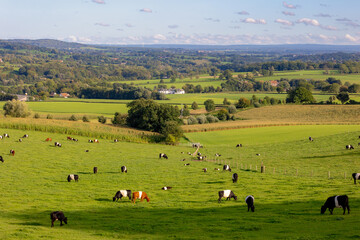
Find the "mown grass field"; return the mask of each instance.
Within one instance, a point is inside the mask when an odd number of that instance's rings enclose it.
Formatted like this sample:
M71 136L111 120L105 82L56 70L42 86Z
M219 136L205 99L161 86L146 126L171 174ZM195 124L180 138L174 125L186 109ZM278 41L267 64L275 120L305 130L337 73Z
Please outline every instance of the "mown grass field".
M6 161L0 164L0 203L0 239L7 239L212 239L305 239L350 239L359 238L360 196L357 185L353 184L349 174L360 171L359 160L360 150L357 145L360 127L351 125L335 126L299 126L246 129L232 131L197 133L186 134L188 138L205 145L201 152L213 161L217 152L223 155L218 161L230 163L233 172L214 171L215 167L223 167L219 163L191 161L186 152L196 151L184 142L177 146L129 143L100 139L100 144L87 143L88 137L75 136L80 142L67 141L64 134L5 129L0 130L11 137L0 141L0 152ZM320 207L328 197L337 194L348 194L351 214L343 216L341 209L334 209L334 215L320 215ZM127 199L112 203L115 192L121 189L127 189L145 191L150 196L150 202L138 202L134 205ZM60 227L58 221L52 229L49 214L56 210L62 210L68 218L68 225ZM239 199L217 203L217 191L231 188ZM248 212L244 199L249 194L255 195L255 213ZM48 136L62 143L63 148L55 148L53 144L44 141ZM79 175L79 182L67 183L66 178L70 173ZM231 180L232 172L239 173L239 182L234 184ZM266 174L255 170L262 162L266 167ZM30 137L21 143L16 140L26 132ZM159 152L165 152L169 156L168 160L158 158ZM128 174L119 173L121 165L127 165ZM354 144L355 150L345 150L345 144ZM168 192L160 189L164 186L173 186ZM9 156L9 149L15 149L15 156ZM99 168L98 174L91 173L94 166ZM236 144L242 142L244 148L235 148ZM307 140L309 134L314 138L314 143ZM209 168L206 174L200 170L205 167ZM183 165L190 161L190 166ZM329 180L328 171L332 174Z

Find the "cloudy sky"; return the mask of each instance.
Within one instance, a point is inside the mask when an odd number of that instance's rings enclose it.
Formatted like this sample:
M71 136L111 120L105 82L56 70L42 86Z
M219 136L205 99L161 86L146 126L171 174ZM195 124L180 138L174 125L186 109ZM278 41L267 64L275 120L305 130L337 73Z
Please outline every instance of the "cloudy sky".
M39 39L48 38L75 42L97 44L205 44L218 45L241 44L296 44L300 43L333 44L360 44L360 0L293 0L289 1L277 0L0 0L0 39Z

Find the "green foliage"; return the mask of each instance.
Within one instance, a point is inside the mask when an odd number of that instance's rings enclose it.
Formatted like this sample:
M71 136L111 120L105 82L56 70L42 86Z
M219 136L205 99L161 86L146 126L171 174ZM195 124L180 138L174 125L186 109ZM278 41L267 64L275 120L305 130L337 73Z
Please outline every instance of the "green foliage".
M41 118L40 117L39 113L35 113L34 116L35 119Z
M231 102L227 100L229 99L225 98L224 97L223 104L224 105L231 105Z
M112 124L117 125L126 125L127 114L126 116L126 114L122 114L118 112L115 112L114 118L112 120Z
M286 102L291 103L315 103L315 100L311 92L307 89L303 87L299 87L295 89L289 91L288 94L286 101Z
M224 121L224 120L228 120L230 119L230 115L226 109L222 109L218 111L217 116L218 119Z
M215 110L215 104L213 100L211 99L209 99L204 102L205 108L207 112L210 112Z
M164 125L162 127L160 131L160 132L165 138L167 143L169 143L173 144L179 141L180 139L183 135L183 131L181 127L180 126L178 121L166 121Z
M337 96L336 94L336 98L341 101L342 105L343 104L348 101L350 100L349 94L346 92L340 92Z
M196 117L198 123L201 124L205 124L207 121L207 119L205 115L200 115Z
M235 114L237 111L235 106L234 105L230 105L230 107L229 105L227 109L230 114Z
M46 119L53 119L53 115L49 114L47 114Z
M76 116L75 115L71 115L69 119L71 121L77 121L78 120Z
M250 100L242 97L242 98L239 99L235 106L237 107L235 108L246 108L250 106Z
M90 122L89 118L87 118L89 117L85 115L82 117L82 121L85 122Z
M106 117L102 116L98 116L98 122L104 124L106 123L107 119Z
M17 117L22 117L22 118L26 117L30 115L30 112L26 103L14 99L12 101L8 101L4 104L3 108L5 117L6 116Z
M197 124L198 123L197 119L193 116L191 116L187 118L187 124L190 125Z
M198 109L198 104L194 101L191 106L192 109L194 110Z

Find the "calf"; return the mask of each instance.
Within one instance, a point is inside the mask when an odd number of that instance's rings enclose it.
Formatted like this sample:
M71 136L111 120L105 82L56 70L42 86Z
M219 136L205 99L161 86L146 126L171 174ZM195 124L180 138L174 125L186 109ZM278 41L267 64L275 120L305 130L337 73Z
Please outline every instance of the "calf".
M242 144L237 144L236 147L242 147Z
M206 158L206 156L198 156L197 159L200 160L205 160Z
M309 137L309 141L312 141L310 142L314 141L312 137L310 135Z
M115 144L117 141L118 143L118 139L114 139Z
M9 138L9 134L6 133L2 136L5 138Z
M17 141L22 142L22 139L21 138Z
M221 169L217 168L214 168L214 170L219 171Z
M141 199L141 203L144 199L146 199L148 203L150 200L146 193L141 191L137 191L139 192L133 192L132 195L132 202L135 203L136 199Z
M253 213L255 209L254 204L254 197L251 195L250 195L246 197L245 200L246 203L248 207L248 213L250 208Z
M353 149L355 148L351 145L346 145L346 149L349 150Z
M203 168L202 170L203 172L207 172L207 168Z
M99 140L98 139L94 139L94 143L99 143Z
M219 196L218 202L222 202L221 201L222 198L226 198L226 200L231 200L229 199L234 198L234 200L237 200L237 196L235 196L235 194L230 190L222 190L224 191L220 191L218 192Z
M60 226L63 226L63 222L62 224L63 220L66 225L67 223L67 217L65 217L63 212L61 211L55 211L50 214L50 218L52 222L51 225L51 227L54 227L54 222L58 220L60 221Z
M54 145L56 147L61 147L62 146L61 143L57 142L55 142Z
M79 179L79 176L77 175L71 174L69 175L68 175L67 179L69 183L71 180L75 180L77 183Z
M159 159L162 158L168 159L168 156L166 154L162 153L159 154Z
M336 208L343 208L343 215L345 215L346 208L348 211L348 215L350 212L350 210L348 200L348 196L346 195L342 195L338 196L333 196L328 198L325 203L321 208L321 215L322 213L323 215L328 207L331 215L333 214L333 209Z
M114 200L118 201L118 200L123 198L121 197L128 197L130 201L131 199L131 192L132 194L131 190L121 190L117 192L113 198L113 201L116 201Z
M10 151L10 155L14 156L15 154L15 150L11 149Z
M67 139L68 140L73 140L73 138L68 136Z
M354 184L356 184L356 180L359 180L360 178L360 173L353 173L352 176L354 180Z
M184 166L189 166L190 164L191 163L188 163L184 164Z
M172 188L173 187L166 186L161 189L163 190L168 190Z
M46 138L45 142L46 141L50 141L51 143L52 139L53 138Z
M4 162L4 160L2 156L0 156L0 161L3 162Z
M224 171L230 171L231 173L231 169L229 165L224 165L223 168Z
M76 142L78 142L78 139L73 138L72 140Z
M93 168L93 173L96 174L98 172L98 168L96 167Z
M215 157L220 157L222 155L218 153L217 154L216 152Z
M238 180L238 174L236 173L235 172L232 176L233 183L236 183Z
M89 143L93 143L93 140L89 139L88 141Z
M122 172L125 173L123 172L127 173L127 169L126 166L122 166L121 168L121 172Z
M28 138L29 136L30 135L26 134L21 137L23 138Z

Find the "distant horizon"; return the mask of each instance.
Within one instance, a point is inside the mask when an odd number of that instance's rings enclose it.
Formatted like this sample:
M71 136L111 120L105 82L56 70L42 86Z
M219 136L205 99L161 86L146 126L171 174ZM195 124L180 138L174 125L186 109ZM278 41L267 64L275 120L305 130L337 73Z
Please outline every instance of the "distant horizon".
M360 45L360 17L358 13L360 6L360 1L352 0L343 1L329 0L257 0L249 1L227 0L223 1L213 0L188 0L176 1L154 0L121 1L113 0L19 0L15 1L2 1L0 12L0 39L53 39L84 44L121 45L178 44L203 45L260 45L305 44L348 45Z

